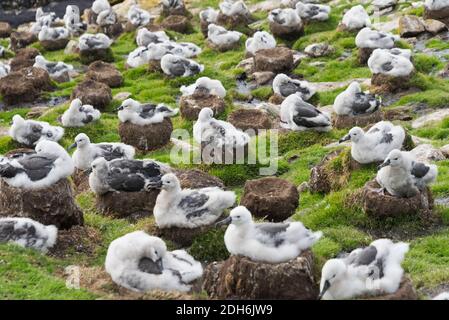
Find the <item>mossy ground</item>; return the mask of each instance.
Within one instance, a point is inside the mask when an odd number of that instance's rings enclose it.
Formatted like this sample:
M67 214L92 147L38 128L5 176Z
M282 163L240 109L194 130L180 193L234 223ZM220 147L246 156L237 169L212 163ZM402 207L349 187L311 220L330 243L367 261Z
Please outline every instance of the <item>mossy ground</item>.
M375 166L366 166L351 173L344 188L326 195L303 192L300 196L300 204L293 218L302 221L307 227L324 232L324 237L314 247L318 271L326 259L334 257L341 252L365 245L377 237L386 236L411 242L411 249L403 265L421 292L449 282L449 207L437 207L435 211L442 219L441 226L423 227L419 219L403 218L380 221L368 219L360 208L352 202L353 196L364 184L375 176ZM82 290L66 289L63 273L65 267L72 264L84 267L99 267L103 265L108 245L114 239L131 231L142 229L150 231L155 227L153 217L134 222L100 216L95 209L94 196L91 192L85 192L77 196L77 201L84 211L86 224L99 232L100 240L93 255L81 254L69 254L64 258L47 256L12 245L0 245L0 297L7 299L84 299L102 298L106 296L85 286ZM194 77L170 79L156 72L149 72L147 68L125 69L126 55L136 47L134 32L122 35L112 46L116 66L123 73L125 81L122 87L113 90L113 94L125 91L130 92L133 98L142 101L163 102L175 107L180 85L192 84L200 75L221 80L228 91L226 112L219 117L223 119L234 109L233 98L243 98L236 92L235 76L242 72L235 67L244 58L244 46L225 53L219 53L207 48L199 29L198 17L194 17L194 31L187 35L170 32L171 39L194 42L205 50L196 60L205 65L205 73ZM305 29L305 36L290 45L299 50L314 42L328 42L336 48L335 53L327 58L304 59L293 72L312 82L331 82L371 77L369 69L357 63L357 51L354 40L356 34L335 31L344 11L356 2L344 0L334 8L328 22L308 24ZM335 129L328 133L307 132L303 133L292 132L279 137L279 168L276 174L298 185L308 180L311 167L317 164L331 149L325 148L327 144L337 141L347 131ZM449 103L449 81L436 77L435 73L445 65L435 57L419 54L414 56L417 73L411 83L421 91L404 95L388 108L423 103L430 108L446 107ZM114 109L120 102L114 100L98 122L80 129L67 129L61 144L67 147L79 132L86 132L94 142L119 140L117 129L118 121ZM223 179L226 185L240 196L245 181L259 176L258 169L262 166L260 162L254 165L196 166ZM217 229L197 238L188 251L202 261L225 259L228 255L223 242L223 230ZM438 123L411 130L410 123L401 123L414 135L428 139L436 146L441 146L449 143L449 123L447 119ZM436 198L449 197L449 160L438 162L440 172L438 180L431 188ZM77 55L65 55L62 50L54 52L43 52L47 59L64 61L73 64L78 69L83 68ZM48 95L54 97L69 96L76 84L83 80L83 74L70 82L57 85L57 89ZM342 89L317 93L312 103L322 106L332 104L335 97ZM15 112L24 115L30 110L24 108L0 112L0 126L6 128ZM66 104L54 108L39 119L54 124L67 107ZM169 162L170 146L150 153L139 154L139 158L148 157ZM0 155L18 146L8 137L2 136L0 140ZM173 121L174 127L192 130L192 122L175 117ZM258 99L267 99L271 92L270 88L264 87L251 92ZM219 0L194 1L193 7L217 7ZM447 49L446 44L436 41L429 41L427 47L435 49ZM408 7L405 12L421 15L421 10ZM266 12L257 12L257 18L267 17ZM267 30L268 24L264 22L257 25ZM401 43L401 47L407 47L407 43ZM343 54L348 56L344 59L339 59Z

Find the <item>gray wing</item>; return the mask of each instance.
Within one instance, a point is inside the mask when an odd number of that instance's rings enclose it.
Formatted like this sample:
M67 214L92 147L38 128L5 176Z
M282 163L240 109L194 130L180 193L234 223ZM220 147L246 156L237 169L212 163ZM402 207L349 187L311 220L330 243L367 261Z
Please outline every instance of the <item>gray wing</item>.
M377 250L376 247L372 246L367 246L369 247L364 248L357 256L354 261L355 266L356 265L369 265L373 263L376 259L377 254Z
M156 105L152 104L146 104L142 106L142 112L138 115L143 118L145 118L144 119L153 117L155 113L156 109Z
M175 76L180 76L184 75L185 71L185 64L183 60L177 60L169 66L169 73Z
M258 237L259 241L263 242L266 238L270 239L268 241L273 243L277 247L284 243L285 239L277 236L284 232L285 232L289 226L289 224L283 223L259 223L261 224L256 224L255 227L258 233L259 233L263 236L262 237Z
M295 111L298 113L294 116L296 116L304 118L313 118L319 115L321 112L316 108L312 105L308 103L296 103L295 106Z
M163 273L163 269L157 263L152 260L148 258L144 257L139 261L138 268L140 270L143 272L153 274L161 274Z
M393 68L393 66L391 62L387 62L381 65L382 70L387 71L387 72L392 70Z
M414 162L413 165L411 174L417 178L422 178L429 172L430 168L430 167L425 165L424 163Z
M195 191L190 194L182 198L178 205L179 208L183 210L186 214L186 218L191 218L198 217L210 211L206 208L201 208L206 204L209 199L209 196L203 193L197 192L199 191Z
M380 143L391 143L393 140L393 135L390 133L385 133L380 141Z
M33 154L23 158L18 161L22 166L29 177L32 181L36 181L45 178L52 169L53 169L55 160L58 158L53 155L47 154Z

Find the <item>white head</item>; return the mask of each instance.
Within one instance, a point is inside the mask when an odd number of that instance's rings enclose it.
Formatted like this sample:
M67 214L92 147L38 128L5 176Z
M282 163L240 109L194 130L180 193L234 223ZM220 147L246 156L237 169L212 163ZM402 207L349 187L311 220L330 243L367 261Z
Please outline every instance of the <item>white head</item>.
M169 173L167 174L166 174L162 177L160 182L160 186L162 190L169 191L180 190L181 188L179 180L173 173Z
M359 93L361 92L361 88L359 83L355 81L353 82L348 86L347 91L348 91L355 94L355 93Z
M364 131L359 127L353 127L346 136L345 136L338 141L341 143L349 140L355 143L359 142L362 138L364 135Z
M35 63L40 66L45 66L46 62L47 62L45 58L41 55L37 55L35 58Z
M18 114L17 114L12 117L12 125L17 126L23 125L25 123L25 119L21 116Z
M121 110L132 112L139 112L140 110L140 103L137 101L133 99L129 98L122 102L121 106L116 110L121 111L123 111Z
M207 121L211 119L212 119L214 114L212 109L205 107L207 108L203 108L199 113L198 117L198 121L203 122Z
M77 98L78 99L74 99L71 103L69 109L72 112L81 112L83 111L82 107L83 105L81 100Z
M75 147L78 148L83 148L90 145L90 139L86 134L82 133L80 133L75 137L74 144L73 144L68 148L70 149Z
M64 156L68 156L68 155L65 149L56 142L47 140L43 140L39 142L38 142L36 146L35 147L35 151L38 153L47 153L58 156L59 157Z
M344 277L346 273L347 268L344 262L340 259L329 259L325 264L322 269L320 287L320 294L319 298L321 298L328 290L332 288L332 284L333 285Z
M232 224L238 226L248 225L252 224L252 216L248 209L246 207L242 206L238 206L231 210L231 211L229 216L223 220L216 223L216 225Z
M96 174L104 175L107 173L108 169L108 163L106 159L102 157L95 159L91 164L92 173L93 172Z
M148 240L148 245L146 248L145 252L148 258L149 258L154 262L160 263L160 266L162 266L162 260L166 254L167 250L167 248L165 242L161 239L157 237L151 236L150 236Z
M379 167L379 169L389 166L394 167L398 167L405 166L405 159L403 153L399 150L397 149L393 149L388 155L384 161Z

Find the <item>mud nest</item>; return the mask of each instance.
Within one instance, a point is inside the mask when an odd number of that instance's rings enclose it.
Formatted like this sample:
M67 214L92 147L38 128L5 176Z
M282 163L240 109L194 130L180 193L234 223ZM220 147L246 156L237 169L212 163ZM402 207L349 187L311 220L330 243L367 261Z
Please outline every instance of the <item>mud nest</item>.
M394 93L399 91L406 90L410 88L410 80L413 75L413 73L407 76L395 77L383 74L373 74L371 80L371 85L374 87L372 91L374 93Z
M212 299L282 299L289 300L293 299L302 300L316 300L319 292L319 288L313 275L313 254L309 250L304 252L295 259L284 263L278 263L274 264L252 261L245 257L237 256L233 256L222 262L215 262L205 267L203 288Z
M46 40L40 41L41 46L46 50L49 51L54 51L64 49L67 45L70 39L68 38L66 39L50 40Z
M95 61L100 60L106 62L113 62L114 60L112 49L108 48L106 49L100 49L84 50L80 50L79 55L80 55L80 59L83 64L87 65Z
M59 230L56 245L49 250L49 255L60 258L67 258L67 257L79 254L86 254L89 256L93 256L101 242L101 236L98 231L94 228L86 226L74 226L67 230Z
M294 66L294 62L293 55L291 50L285 47L277 47L270 49L264 49L257 51L254 57L254 61L255 71L268 71L272 72L276 74L281 73L287 73L292 70Z
M292 41L297 39L304 35L304 25L301 23L297 25L290 27L284 26L279 24L275 22L270 22L269 26L270 28L271 33L276 37L278 37L285 40Z
M217 187L224 188L224 184L221 179L218 178L198 169L187 170L179 170L175 170L175 173L180 182L182 189L196 189L210 187Z
M100 28L102 33L106 34L109 38L116 38L120 36L124 31L124 29L121 23L119 22L117 22L117 23L109 25L103 26Z
M366 65L370 57L374 50L375 49L369 48L359 48L358 53L358 60L361 65Z
M112 88L120 87L123 82L123 78L121 74L116 67L112 64L107 63L102 61L96 61L89 65L87 75L86 73L86 78L103 83L107 85Z
M335 115L332 120L333 124L332 124L336 129L351 128L356 126L360 127L364 127L378 122L383 120L383 115L382 111L378 110L372 113L357 115Z
M249 148L248 144L241 146L236 147L231 145L225 146L217 146L212 142L201 142L201 162L208 164L243 164L248 156L249 152Z
M227 51L236 49L240 47L241 43L240 41L231 42L231 43L220 44L216 44L209 40L208 39L207 44L211 49L221 52L225 52Z
M60 181L47 188L33 190L11 187L4 180L0 180L0 215L4 217L26 217L37 221L45 225L54 225L61 229L68 229L75 225L83 225L84 220L82 211L75 202L70 181L67 179L61 179Z
M89 181L89 172L86 170L75 169L75 170L72 176L72 182L73 180L75 194L77 194L90 190Z
M18 50L15 56L11 61L10 65L11 67L11 71L17 71L23 68L30 67L34 65L35 61L35 57L39 55L40 53L37 49L33 48L24 48L19 50Z
M186 9L187 8L183 5L180 6L175 8L170 8L163 6L162 7L161 13L161 17L165 17L164 18L172 15L176 15L190 17L193 15Z
M180 33L187 33L191 30L192 26L187 17L179 15L171 15L167 17L161 22L161 25L164 29L177 32Z
M272 125L271 119L267 113L263 111L255 109L239 109L232 112L228 117L228 121L232 124L237 128L243 131L250 130L254 130L255 134L259 134L259 130L266 130L271 129Z
M215 95L206 94L202 93L194 93L193 95L183 96L181 97L179 102L180 108L180 112L181 116L185 119L192 120L197 120L199 113L202 109L207 107L213 110L215 116L219 115L224 112L226 106L224 99L221 98Z
M12 32L10 36L10 40L11 48L14 52L18 51L20 49L24 48L38 40L37 36L29 32Z
M249 28L248 25L252 23L253 19L250 17L246 15L238 15L228 16L220 12L218 15L216 24L220 25L224 27L228 30L239 30L239 31L244 33L249 36L253 34L255 32Z
M173 130L172 122L170 118L165 118L163 122L159 123L142 126L137 125L130 122L120 123L119 128L119 133L122 142L131 145L140 150L149 151L158 149L166 145L170 142L171 134Z
M260 179L248 180L245 184L244 189L240 204L248 208L248 209L255 217L266 217L267 220L278 222L283 221L291 216L295 211L299 203L299 194L296 187L288 181L286 180L275 177L265 177Z
M12 29L9 23L7 22L0 22L0 38L6 38L10 37L11 33L12 33Z
M397 291L393 293L374 296L369 296L360 298L358 299L369 300L418 300L418 295L416 291L410 278L406 276L403 276L399 287Z
M94 80L87 79L82 82L76 86L71 95L71 100L78 98L81 100L83 104L87 104L91 105L100 110L104 110L109 104L112 100L112 94L111 90L108 85Z
M282 103L285 99L285 98L278 94L273 94L269 99L269 103L271 103L277 105L281 105Z

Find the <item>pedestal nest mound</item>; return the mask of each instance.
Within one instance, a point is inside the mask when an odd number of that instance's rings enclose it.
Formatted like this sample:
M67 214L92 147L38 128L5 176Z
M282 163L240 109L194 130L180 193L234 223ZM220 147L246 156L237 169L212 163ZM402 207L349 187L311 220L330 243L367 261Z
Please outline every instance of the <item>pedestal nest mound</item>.
M140 150L149 151L158 149L164 146L170 142L171 134L173 130L172 122L169 118L165 118L162 123L151 124L143 126L137 125L130 122L120 123L119 128L119 134L122 142L131 145Z
M149 216L153 214L153 209L160 190L149 190L151 191L131 192L109 192L103 195L96 195L96 208L103 214L112 216L116 218L140 218Z
M402 90L406 90L410 88L410 80L413 74L413 73L407 76L397 77L393 77L388 75L382 74L373 74L371 80L372 89L372 93L392 93L397 92Z
M46 50L48 51L52 51L64 49L67 45L70 39L68 38L66 39L50 40L46 40L40 41L41 46Z
M240 47L241 43L240 41L236 41L236 42L220 44L220 45L214 43L209 40L208 39L207 44L211 49L221 52L225 52L227 51L236 49Z
M359 299L368 300L418 300L418 295L415 289L411 280L408 276L403 276L399 287L397 291L391 294L386 294L374 296L368 296L359 298Z
M444 23L449 26L449 7L446 7L441 9L435 10L431 10L425 9L424 16L425 19L431 19L438 20Z
M87 65L95 61L100 60L106 62L113 62L114 60L112 49L108 48L106 49L100 49L84 50L80 50L79 55L80 55L80 59L83 64Z
M246 207L255 217L266 217L267 220L278 222L283 221L290 217L295 211L299 203L299 194L295 185L286 180L275 177L266 177L258 179L246 181L240 204Z
M378 110L372 113L357 115L336 115L332 118L333 126L338 129L351 128L356 126L360 127L364 127L368 125L376 123L383 120L383 115L382 111Z
M268 114L262 110L254 109L239 109L232 112L228 117L228 121L232 124L237 128L243 131L250 130L246 133L250 134L250 131L253 130L255 134L259 134L259 130L267 130L272 128L272 123L270 118Z
M9 23L7 22L0 22L0 38L6 38L10 37L11 33L12 33L12 29Z
M117 22L117 23L109 25L103 26L101 28L101 32L105 34L110 38L116 38L120 36L124 31L123 25L119 22Z
M228 30L238 30L245 33L247 36L251 35L255 32L249 28L248 25L252 23L253 19L250 17L246 15L238 15L228 16L220 12L218 15L216 23L224 27Z
M256 262L252 261L248 258L239 256L232 256L225 261L212 263L205 268L204 277L203 288L212 299L279 299L316 300L319 293L318 285L313 275L313 254L308 250L289 262L273 264L261 262Z
M199 113L202 109L207 107L212 109L214 113L214 116L217 116L224 112L226 106L224 99L217 96L205 93L196 93L186 96L182 96L179 101L180 109L180 113L182 117L188 120L197 120Z
M408 216L415 215L421 217L431 217L434 204L434 201L430 189L427 189L410 198L396 197L389 194L385 190L382 194L380 185L375 180L371 180L365 184L359 196L359 200L364 211L369 216L375 218L385 218L399 216Z
M4 181L0 179L0 216L5 217L27 217L46 225L54 225L62 229L68 229L75 225L84 225L83 213L76 203L74 199L71 185L69 179L61 179L60 181L47 188L33 190L11 187Z
M116 67L112 64L107 63L102 61L96 61L89 65L87 75L86 73L86 78L92 80L100 82L105 84L112 88L120 87L123 82L123 78L121 74Z
M56 244L50 249L48 255L59 258L67 258L71 256L76 256L80 254L84 254L93 257L101 243L102 238L100 232L93 227L76 225L67 230L58 230L58 235Z
M15 52L20 49L24 48L38 40L37 36L29 32L12 32L10 36L11 48L14 52Z
M368 61L369 57L370 57L374 50L375 49L369 48L359 48L358 53L358 60L361 65L366 65Z
M255 71L270 71L276 74L284 72L284 73L288 73L292 70L294 66L294 62L293 55L291 50L285 47L277 47L270 49L265 49L257 51L254 57L254 61Z
M275 93L276 94L274 94L270 97L268 102L276 105L281 105L282 103L285 99L285 98L280 95Z
M78 98L82 101L83 104L87 104L91 105L100 110L104 110L109 104L112 100L112 94L111 90L108 85L100 82L89 79L82 82L76 86L71 95L71 100Z
M164 29L177 32L180 33L188 33L191 29L192 27L187 17L180 15L171 15L167 17L161 22L161 25Z
M30 67L34 65L35 61L35 57L39 55L40 53L37 49L29 47L30 48L24 48L17 51L15 56L11 61L10 63L11 71L17 71L23 68Z
M79 194L90 189L89 182L89 172L90 171L86 170L75 169L75 171L72 176L72 182L73 180L75 194Z
M49 75L46 71L40 68L28 67L10 73L0 81L0 93L3 97L3 101L8 105L14 105L19 103L35 101L43 91L51 90L53 88L51 82Z
M270 22L269 26L270 28L271 33L275 36L285 40L292 41L297 39L304 35L304 24L302 23L299 24L294 26L289 27L281 25L275 22Z
M248 156L249 148L248 144L239 147L231 146L216 146L213 142L201 142L201 162L208 164L243 164Z

